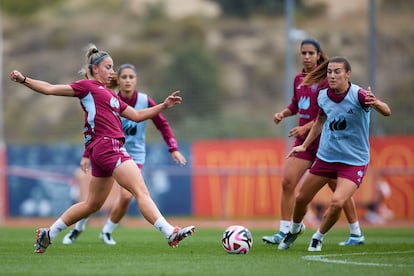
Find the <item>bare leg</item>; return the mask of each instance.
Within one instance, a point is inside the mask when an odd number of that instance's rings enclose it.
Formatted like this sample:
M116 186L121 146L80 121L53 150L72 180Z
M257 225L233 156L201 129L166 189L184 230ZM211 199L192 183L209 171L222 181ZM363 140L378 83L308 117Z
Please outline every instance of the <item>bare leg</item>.
M296 198L292 221L295 223L301 223L307 211L308 204L310 203L316 194L327 182L329 178L314 175L308 172L306 172L304 177L304 181L300 188L298 196Z
M127 190L136 198L139 208L145 219L153 225L154 225L155 221L162 216L158 208L155 204L150 195L139 169L136 165L132 160L128 160L115 169L113 175L116 180L121 186Z
M351 199L346 200L343 206L343 209L347 220L349 224L354 224L352 223L358 222L358 217L355 204L353 197L349 198ZM336 182L337 181L333 180L329 182L329 186L332 191L334 192L336 188Z
M324 215L321 224L318 231L322 234L326 234L338 220L340 216L341 211L346 201L350 199L357 188L356 184L350 180L343 178L338 178L337 182L337 186L335 192L333 193L330 205Z
M300 180L304 174L311 165L310 161L293 157L289 157L286 161L284 167L282 184L281 205L281 220L285 220L290 221L292 217L296 193L295 195L296 188Z
M120 188L119 195L118 199L113 206L110 213L109 217L112 222L118 224L121 220L126 214L129 208L129 206L133 197L133 196L130 192L125 189L121 187Z
M119 185L118 185L118 198L114 205L112 206L109 218L106 221L102 229L101 234L101 238L105 244L111 245L115 245L116 241L112 237L111 235L127 212L129 208L130 203L133 197L131 193Z
M113 184L113 177L103 178L92 177L90 182L89 187L88 195L86 200L73 205L62 214L61 218L64 223L69 226L75 223L80 219L89 217L93 213L98 211L102 206L110 192Z

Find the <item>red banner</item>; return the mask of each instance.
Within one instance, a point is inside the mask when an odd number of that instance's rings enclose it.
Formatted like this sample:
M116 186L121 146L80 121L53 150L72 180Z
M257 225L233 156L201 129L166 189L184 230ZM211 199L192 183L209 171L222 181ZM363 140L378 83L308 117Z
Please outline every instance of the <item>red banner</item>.
M194 142L192 150L193 180L193 214L197 216L222 217L239 217L276 216L280 214L281 173L286 153L285 141L281 139L247 139L245 140L215 140ZM401 137L372 137L371 142L371 162L368 172L361 187L355 194L355 199L359 207L365 207L377 200L380 184L385 182L391 190L384 200L393 212L395 218L414 218L414 154L414 138L409 136ZM323 189L314 200L325 204L329 202L331 192L327 189Z

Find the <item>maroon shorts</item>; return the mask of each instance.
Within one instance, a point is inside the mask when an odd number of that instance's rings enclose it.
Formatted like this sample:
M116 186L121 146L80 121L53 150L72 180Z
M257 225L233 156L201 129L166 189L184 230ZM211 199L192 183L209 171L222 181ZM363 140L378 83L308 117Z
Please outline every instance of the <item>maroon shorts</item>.
M106 137L104 137L97 141L91 150L90 154L90 158L92 173L93 176L98 177L108 177L112 176L114 169L124 162L131 159L123 144L123 140Z
M317 158L309 171L312 174L333 179L336 179L340 177L348 179L352 181L359 187L366 173L368 165L358 166L349 165L342 163L337 162L331 163L326 162Z
M292 154L290 157L293 157L309 161L313 162L316 159L317 145L316 148L315 148L312 143L306 150L307 151ZM302 144L302 141L301 141L297 139L293 145L293 147L297 146Z

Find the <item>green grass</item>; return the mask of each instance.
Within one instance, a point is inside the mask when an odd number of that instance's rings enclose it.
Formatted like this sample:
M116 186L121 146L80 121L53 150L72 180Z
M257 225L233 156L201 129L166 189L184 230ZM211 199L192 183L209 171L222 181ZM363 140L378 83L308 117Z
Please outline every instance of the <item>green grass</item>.
M254 243L249 255L229 255L222 249L220 240L223 231L219 229L198 229L194 236L183 241L177 249L170 248L161 234L153 228L144 229L120 228L113 234L118 244L114 246L104 245L99 239L100 229L89 227L74 245L61 245L64 234L59 235L53 245L49 247L46 253L38 255L33 252L35 228L0 228L0 275L260 275L376 275L413 275L414 267L414 229L363 229L367 243L361 246L349 247L341 247L336 244L348 236L347 229L332 229L325 239L322 252L306 252L307 246L313 231L309 229L298 238L291 249L279 252L276 247L262 244L260 236L274 232L274 230L252 229ZM317 256L317 260L307 259L309 255L314 256L325 255L325 260Z

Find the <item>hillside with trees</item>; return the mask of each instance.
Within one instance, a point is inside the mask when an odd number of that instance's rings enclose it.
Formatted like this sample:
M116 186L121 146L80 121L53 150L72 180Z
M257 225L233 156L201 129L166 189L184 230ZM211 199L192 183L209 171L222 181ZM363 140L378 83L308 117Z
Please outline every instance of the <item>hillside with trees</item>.
M3 97L5 143L52 143L57 142L82 143L83 112L77 100L39 95L22 86L9 81L8 74L12 69L18 69L28 76L54 83L69 83L82 77L77 73L86 61L83 49L91 42L110 53L115 62L115 67L127 62L138 66L139 90L149 93L155 100L160 101L171 91L181 90L185 102L176 108L165 112L179 140L267 137L282 137L286 131L283 126L275 126L272 120L274 113L287 105L284 94L286 45L285 34L284 1L223 1L192 0L188 1L128 0L70 0L42 0L22 1L2 0L3 60ZM377 133L387 135L414 134L414 122L407 118L414 102L412 91L414 56L411 46L414 42L414 30L412 23L413 2L400 0L377 0L377 41L376 94L393 108L393 116L384 118L374 113ZM356 8L335 13L322 1L296 1L296 13L295 27L320 40L325 51L329 56L342 55L349 57L353 67L352 82L368 87L368 9ZM161 139L151 126L147 137L149 142ZM294 49L298 57L299 42L295 42ZM295 71L301 68L297 57ZM369 1L355 1L365 6Z

